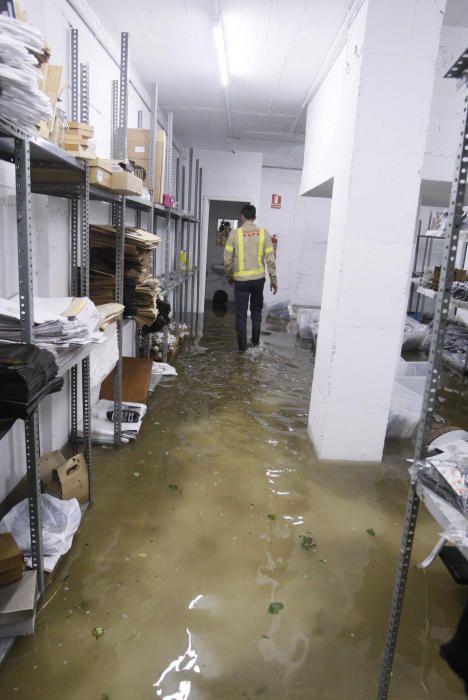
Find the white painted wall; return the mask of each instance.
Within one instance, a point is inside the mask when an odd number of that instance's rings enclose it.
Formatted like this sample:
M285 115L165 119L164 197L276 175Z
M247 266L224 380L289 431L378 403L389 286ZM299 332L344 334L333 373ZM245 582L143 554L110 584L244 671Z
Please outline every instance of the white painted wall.
M334 177L341 148L342 135L347 132L349 112L343 105L343 85L351 64L356 46L352 41L348 41L307 108L306 139L303 170L300 188L301 194L306 194ZM468 40L468 28L443 26L441 34L430 114L430 120L423 169L423 179L450 182L453 176L454 158L457 140L457 129L463 104L463 93L457 90L456 81L442 78L445 73L466 47ZM402 106L408 106L408 97L401 92Z
M463 108L464 90L457 90L457 80L443 78L447 71L453 64L465 49L468 43L468 28L444 26L442 29L431 108L431 112L423 171L423 179L451 182L454 171L454 161L458 137L458 129Z
M266 304L278 301L288 301L302 305L313 306L320 306L321 300L331 199L299 197L301 171L263 167L262 172L261 195L258 214L258 223L268 229L270 233L278 235L277 266L279 289L277 296L273 296L267 284L265 294ZM282 209L271 209L271 195L276 193L282 196Z
M95 138L98 154L108 158L110 154L110 109L111 81L119 76L118 66L103 48L94 34L98 34L118 62L120 36L109 37L88 4L80 0L76 3L93 29L89 30L66 0L23 0L22 4L28 13L30 22L44 33L52 50L51 62L65 66L63 81L68 86L64 92L65 109L69 109L70 83L69 39L71 26L79 29L79 61L90 63L90 121L95 127ZM66 296L68 292L69 244L69 204L64 200L35 195L32 202L35 275L35 294L47 296ZM18 291L16 242L16 217L13 166L2 162L0 166L0 252L0 296L10 296ZM47 398L40 406L41 450L45 451L61 447L69 436L69 382L60 393ZM0 503L25 473L23 424L18 420L16 425L0 442ZM137 126L137 111L144 109L144 125L149 126L148 111L142 99L149 105L149 97L135 73L130 71L131 84L129 91L129 126ZM92 203L90 209L90 221L109 222L109 209L107 205Z

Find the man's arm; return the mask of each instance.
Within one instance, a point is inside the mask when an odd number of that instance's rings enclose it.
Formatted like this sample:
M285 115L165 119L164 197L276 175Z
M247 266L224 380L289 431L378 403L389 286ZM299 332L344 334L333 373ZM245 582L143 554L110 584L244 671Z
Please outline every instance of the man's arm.
M234 247L235 240L234 231L231 231L224 249L224 273L230 284L234 281L234 263L235 245Z
M265 230L265 251L264 255L269 275L270 281L270 287L274 294L276 294L278 290L277 278L276 271L276 263L272 241L269 232Z

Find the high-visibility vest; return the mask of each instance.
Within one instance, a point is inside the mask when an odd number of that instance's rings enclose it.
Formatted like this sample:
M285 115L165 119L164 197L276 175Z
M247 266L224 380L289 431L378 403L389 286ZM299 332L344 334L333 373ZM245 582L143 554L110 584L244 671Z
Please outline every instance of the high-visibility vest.
M257 268L245 269L244 243L243 228L237 228L237 244L236 259L235 261L237 269L234 273L234 278L240 280L246 277L250 277L254 275L265 275L265 269L263 261L264 254L269 251L265 251L265 232L263 228L259 228L259 241L257 257ZM226 248L229 252L233 252L234 248L228 244Z

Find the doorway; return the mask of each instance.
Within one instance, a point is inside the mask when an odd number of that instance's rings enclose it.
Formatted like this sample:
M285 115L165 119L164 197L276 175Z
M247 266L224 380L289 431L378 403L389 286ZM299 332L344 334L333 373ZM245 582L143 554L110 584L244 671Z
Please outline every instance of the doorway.
M224 276L223 256L224 254L224 241L223 236L220 232L221 225L225 222L229 222L232 229L238 228L241 210L245 203L244 201L211 200L209 206L207 246L206 273L205 300L212 300L216 291L221 290L225 291L228 296L229 301L234 301L234 290L228 283Z

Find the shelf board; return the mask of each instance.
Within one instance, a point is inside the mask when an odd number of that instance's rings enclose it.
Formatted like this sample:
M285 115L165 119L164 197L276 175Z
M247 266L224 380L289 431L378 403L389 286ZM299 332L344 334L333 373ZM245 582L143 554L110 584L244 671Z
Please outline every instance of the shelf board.
M29 138L30 144L31 167L61 168L69 170L84 171L84 162L71 155L63 149L38 136L27 134L16 127L9 124L0 118L0 159L13 162L14 158L14 138Z
M417 293L430 299L434 299L436 296L438 292L436 290L432 290L427 288L420 285L417 289Z

